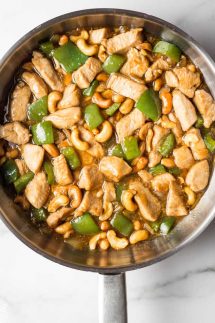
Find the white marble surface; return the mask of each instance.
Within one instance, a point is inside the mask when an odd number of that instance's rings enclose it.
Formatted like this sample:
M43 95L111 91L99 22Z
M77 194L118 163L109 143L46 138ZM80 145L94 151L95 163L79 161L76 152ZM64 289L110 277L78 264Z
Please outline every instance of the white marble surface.
M5 226L0 221L0 323L58 323L71 322L75 323L90 322L97 322L97 274L85 273L62 267L43 258L29 249L13 236ZM215 255L214 251L215 237L215 223L212 223L208 229L194 242L176 255L156 265L127 274L129 322L136 323L193 323L214 323L215 285ZM70 11L87 8L114 7L144 11L167 20L179 26L200 42L215 59L215 0L182 0L178 1L168 0L148 0L122 1L86 0L74 1L62 0L58 1L2 0L0 4L0 57L20 37L37 25L53 17Z

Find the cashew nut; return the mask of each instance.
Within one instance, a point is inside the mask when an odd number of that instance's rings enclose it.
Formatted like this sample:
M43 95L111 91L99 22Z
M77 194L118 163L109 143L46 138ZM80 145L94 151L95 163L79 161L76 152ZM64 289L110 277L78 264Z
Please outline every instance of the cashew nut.
M192 191L190 187L186 186L184 189L184 191L186 194L188 199L187 200L187 204L189 205L193 205L195 203L196 199L196 194Z
M52 213L57 211L60 207L67 206L69 202L69 198L65 195L59 195L55 197L54 197L50 202L48 206L48 212Z
M62 35L59 40L59 46L63 46L64 44L65 46L66 42L67 44L69 39L67 35Z
M82 166L84 166L92 164L94 159L93 156L86 151L79 151L79 158L80 156Z
M112 100L113 102L118 103L122 103L125 99L125 97L119 94L115 93L114 95L113 93Z
M45 144L42 146L50 156L54 158L55 157L59 156L60 154L59 150L58 149L55 144Z
M113 206L111 202L106 202L103 207L104 208L104 212L99 218L100 221L104 221L108 219L109 219L113 212Z
M98 53L98 45L88 45L85 39L81 38L77 40L76 44L79 49L86 55L88 56L92 56Z
M172 94L166 89L164 89L160 91L160 95L159 96L162 102L162 113L165 114L169 114L172 109Z
M110 227L110 225L108 221L102 221L100 225L101 230L104 231L108 231Z
M98 56L99 60L103 62L107 59L108 55L106 52L106 50L104 46L105 45L100 45L99 48L98 52Z
M121 201L122 205L126 208L125 209L132 212L136 210L137 208L137 204L132 200L136 193L136 191L131 189L127 189L129 190L123 190L121 196Z
M166 115L164 115L161 120L161 126L164 128L171 129L176 127L176 123L171 121L170 120Z
M145 168L148 163L148 159L145 157L139 157L135 158L132 162L132 166L134 166L133 168L133 172L137 172Z
M68 191L68 186L71 186L69 185L63 185L55 184L51 186L51 190L52 192L55 196L60 195L67 195Z
M125 249L123 248L127 247L128 243L128 239L126 238L118 238L116 235L115 231L113 230L109 230L107 233L107 238L112 248L116 250Z
M14 159L18 157L19 153L19 150L16 148L13 149L6 152L6 157L10 159Z
M163 86L163 82L162 78L159 78L155 80L153 84L153 87L154 91L160 91L161 87Z
M60 92L56 91L52 91L48 96L48 111L51 113L55 112L57 109L57 102L61 100L62 98L62 94Z
M98 81L105 82L108 80L109 76L110 75L105 74L107 73L102 72L98 74L96 78Z
M133 223L134 229L136 231L141 229L141 224L139 220L135 220Z
M100 132L95 136L95 140L98 142L103 143L107 141L111 138L113 131L112 126L110 122L106 120L106 121L103 122L101 126L102 127Z
M75 43L77 42L77 40L81 39L88 40L89 36L88 32L86 30L82 30L80 34L80 35L77 36L73 35L70 36L70 40Z
M82 151L85 151L89 149L89 143L81 140L79 137L79 132L78 128L74 128L72 131L71 136L71 140L75 148Z
M112 104L112 100L110 99L105 99L100 93L96 92L95 92L92 98L92 102L97 104L100 108L105 109L111 106Z
M101 240L98 242L99 244L100 249L103 250L107 250L109 248L110 244L107 238L106 238L102 240Z
M102 233L99 233L91 238L89 242L89 246L90 250L95 250L98 242L99 240L107 238L106 237L106 233L104 232L100 232Z
M175 167L176 166L174 160L170 158L164 158L161 160L161 164L166 167L169 168Z
M148 153L151 152L151 148L152 140L154 134L152 129L149 129L146 137L146 150Z
M144 230L138 230L133 232L130 237L129 240L131 244L135 244L140 241L143 241L148 239L149 235L148 231L143 229Z
M79 187L75 185L69 185L68 192L68 196L70 200L71 200L70 205L72 208L76 208L80 205L82 198L82 193Z
M96 92L102 92L106 90L107 88L106 83L104 82L100 82L96 89Z
M119 111L123 114L128 114L132 109L134 105L134 101L132 99L128 98L121 104L121 105L119 109Z
M55 228L55 231L59 234L64 235L69 232L72 233L73 229L72 231L72 226L70 222L66 222L62 224Z
M142 126L139 131L138 135L141 140L145 140L147 134L149 129L152 128L153 124L152 122L148 122Z

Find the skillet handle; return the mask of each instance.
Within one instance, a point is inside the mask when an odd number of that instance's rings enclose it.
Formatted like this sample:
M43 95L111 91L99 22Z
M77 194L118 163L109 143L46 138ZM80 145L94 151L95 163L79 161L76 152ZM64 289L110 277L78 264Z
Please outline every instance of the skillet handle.
M101 274L99 276L99 291L98 295L99 299L99 323L127 323L127 309L126 288L126 284L125 273L119 274L109 274L105 275Z

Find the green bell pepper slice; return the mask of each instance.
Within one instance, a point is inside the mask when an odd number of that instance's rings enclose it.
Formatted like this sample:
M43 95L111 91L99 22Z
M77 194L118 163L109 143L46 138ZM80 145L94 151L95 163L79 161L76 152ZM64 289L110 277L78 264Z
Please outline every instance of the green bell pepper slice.
M41 43L39 47L39 48L45 55L50 56L51 56L52 51L54 48L54 46L52 42L51 41L48 41Z
M118 183L115 185L116 199L118 202L121 202L121 199L122 191L127 189L127 187L128 187L126 183Z
M172 133L171 133L167 135L162 141L159 148L158 149L158 150L161 154L163 157L168 157L172 152L174 148L176 143L174 134Z
M15 161L13 159L9 159L2 165L1 169L4 179L7 184L10 184L16 181L19 177L20 176L18 168Z
M33 140L35 144L40 145L46 144L50 144L54 143L54 133L52 125L53 124L49 121L44 121L34 125L31 127L31 131L33 136Z
M124 216L121 212L117 213L113 217L110 222L113 228L115 229L121 234L125 236L129 236L133 230L133 224L128 217Z
M180 168L176 167L172 167L168 169L168 171L169 173L177 176L181 174L181 172Z
M157 53L162 54L168 57L175 63L177 63L180 59L181 54L181 50L175 45L171 43L164 41L160 41L154 46L153 51L155 53Z
M126 59L124 56L116 54L113 54L108 57L103 64L103 66L102 67L105 72L109 74L119 71L121 67L124 63Z
M91 235L100 232L100 230L98 226L91 215L89 214L91 213L85 213L85 214L81 216L71 220L72 228L78 233L82 235Z
M28 183L33 179L34 175L34 173L30 171L29 172L25 174L20 177L14 182L14 186L17 193L19 193L24 190Z
M109 108L105 110L105 112L108 116L112 116L119 108L121 104L122 103L113 103Z
M159 164L155 166L150 168L149 170L149 174L150 173L154 176L162 174L167 172L165 167L161 164Z
M121 144L116 144L110 151L110 155L113 156L119 157L121 158L125 158L125 155L122 148Z
M61 149L61 152L65 157L71 169L74 170L81 166L81 163L77 153L76 152L73 147L66 147Z
M127 136L129 137L125 137L122 143L122 148L125 156L127 160L131 160L139 156L140 156L140 150L139 150L137 138L133 136Z
M28 115L29 119L34 121L38 122L42 121L43 117L47 115L48 113L48 96L44 96L35 102L30 105L28 109Z
M86 105L84 116L84 118L86 122L91 130L97 128L104 120L103 116L101 115L99 107L95 104L91 104L87 106Z
M83 90L83 95L86 96L93 96L94 93L96 89L99 84L99 81L98 80L94 80L94 82L93 80L89 87Z
M79 48L73 43L70 41L66 43L66 44L55 49L52 52L53 57L58 61L67 73L70 73L74 71L84 64L88 58L85 54L81 52Z
M161 102L157 93L152 89L148 89L144 91L138 100L135 107L145 114L146 117L152 119L150 120L156 121L158 120L161 114Z
M50 185L54 184L55 180L54 174L53 167L50 161L45 161L43 165L45 171L47 175L47 180L49 185Z
M212 136L210 132L209 132L205 134L204 137L204 141L206 146L210 152L214 153L215 151L215 140Z
M43 208L38 209L34 208L32 208L32 218L36 223L45 222L47 217L47 210Z
M163 234L168 234L170 232L174 225L176 220L174 217L170 217L166 216L161 220L160 228L160 232Z
M160 228L161 222L160 220L156 220L158 221L150 222L150 224L149 224L151 228L152 228L155 233L159 233L158 232Z
M202 117L201 116L197 116L197 120L195 124L195 127L199 129L202 127L203 127L204 123L204 121Z

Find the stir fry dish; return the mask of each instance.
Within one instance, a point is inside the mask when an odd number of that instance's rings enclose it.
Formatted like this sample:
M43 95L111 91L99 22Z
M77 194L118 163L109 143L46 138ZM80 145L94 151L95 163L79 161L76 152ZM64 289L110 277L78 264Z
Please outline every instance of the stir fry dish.
M1 175L4 187L9 186L14 193L14 201L27 211L27 215L38 229L38 234L48 232L57 238L79 242L82 248L106 250L110 248L117 250L162 235L167 235L176 224L194 208L207 187L212 167L213 152L215 151L215 103L199 70L192 62L176 45L157 38L140 28L119 27L84 30L75 30L61 35L55 34L48 40L39 44L15 75L15 80L5 111L4 122L0 127L0 153Z

